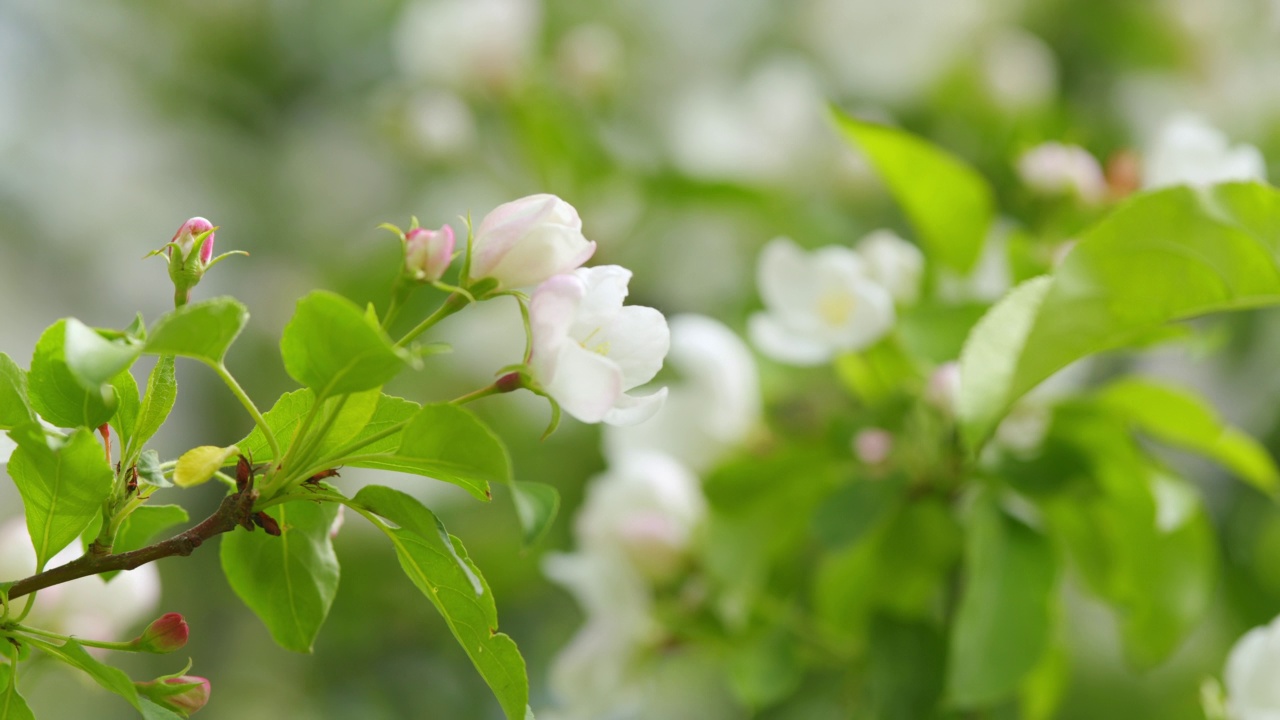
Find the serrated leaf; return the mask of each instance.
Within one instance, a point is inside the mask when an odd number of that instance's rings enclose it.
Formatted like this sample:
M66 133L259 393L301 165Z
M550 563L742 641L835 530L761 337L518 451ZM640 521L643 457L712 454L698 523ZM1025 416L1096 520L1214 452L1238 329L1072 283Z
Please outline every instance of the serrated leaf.
M76 319L70 317L65 324L64 356L68 367L74 379L88 392L100 392L103 385L132 365L141 353L143 343L137 339L117 332L117 338L110 339Z
M263 414L263 419L285 449L291 446L294 440L293 436L301 422L314 404L314 393L307 388L286 393L277 400L274 406ZM257 462L266 462L274 460L269 446L261 429L255 425L248 435L237 444L243 454Z
M1097 397L1103 406L1116 412L1138 429L1163 442L1196 452L1219 462L1265 493L1274 494L1280 484L1280 473L1265 446L1238 429L1224 423L1207 401L1188 391L1135 378L1128 378L1107 386Z
M26 513L27 526L36 552L38 566L41 570L50 558L76 538L101 511L102 504L112 491L114 475L105 457L103 448L96 441L92 432L83 428L78 430L57 450L50 448L37 424L35 433L11 433L18 445L9 462L8 469L22 497Z
M316 290L300 300L294 316L285 327L281 341L281 351L287 371L292 378L312 389L322 398L381 387L406 367L409 354L395 345L377 323L370 321L358 306L340 295Z
M1048 539L1002 512L990 498L984 498L978 505L969 528L966 555L967 580L952 631L948 664L947 692L950 704L962 708L989 706L1014 695L1025 677L1038 665L1048 648L1058 563Z
M838 128L850 142L864 153L903 209L929 256L960 273L971 269L979 256L995 213L994 197L990 186L982 176L951 154L914 135L898 129L854 119L836 111L832 114Z
M497 613L491 591L457 539L449 535L436 516L410 496L385 487L367 486L355 496L353 503L399 526L378 525L392 541L402 568L410 579L435 606L496 696L509 720L524 719L528 711L528 683L524 661L511 638L497 631Z
M116 411L110 420L110 426L115 430L119 440L122 454L129 444L136 426L140 402L137 384L130 370L124 369L110 380L110 385L115 391L118 403Z
M283 535L275 537L263 532L235 532L224 536L221 547L221 562L224 573L235 592L263 622L281 647L298 652L311 652L315 638L328 613L339 583L339 565L331 543L330 533L339 505L306 501L288 503L269 508L266 512L278 521Z
M192 449L183 454L178 460L173 473L173 483L180 487L192 487L208 481L225 464L226 460L238 452L238 447L232 446L223 448L212 446L202 446Z
M513 482L511 485L514 502L523 531L523 542L526 547L532 546L543 538L552 525L559 509L560 499L558 492L554 487L540 483L524 482Z
M117 405L114 390L109 388L87 390L76 380L67 364L64 353L67 319L58 321L44 331L37 343L27 378L29 397L32 407L46 420L56 426L69 428L80 427L95 428L107 422L114 413Z
M1280 190L1259 184L1235 183L1199 189L1177 187L1135 197L1084 233L1049 279L1029 280L995 306L969 336L962 359L960 415L966 439L975 447L983 442L1012 403L1056 371L1088 355L1140 343L1170 322L1215 312L1261 307L1280 303ZM1010 316L1017 320L1015 328L994 319ZM988 368L982 359L995 360Z
M426 476L462 487L479 499L487 501L491 498L489 482L508 483L511 477L509 457L505 446L493 431L468 410L446 403L423 406L401 433L400 445L394 454L369 454L363 450L348 464L352 466L388 470Z
M16 674L12 665L0 662L0 720L35 720L34 716L24 699L18 692L16 685Z
M130 439L128 456L133 457L150 440L163 424L171 411L176 399L177 388L173 355L162 355L158 359L149 376L145 393L141 399L134 428Z
M7 430L35 419L35 414L29 403L26 373L6 354L0 352L0 430Z
M234 298L222 297L185 305L162 316L151 329L145 347L145 353L162 355L168 354L193 358L215 365L221 363L229 347L239 335L248 320L249 314L247 308Z
M317 457L348 442L367 428L383 397L379 388L327 399L324 407L318 414L309 434L314 434L327 424L325 435L315 447ZM300 439L295 436L304 420L314 407L315 395L309 388L287 393L262 417L286 450ZM254 458L254 462L266 462L274 459L260 428L255 427L238 445L243 453ZM293 462L308 466L315 458L294 457ZM330 421L327 417L336 411L337 415Z
M136 465L140 481L159 487L172 487L173 483L165 477L157 450L146 450L140 454Z

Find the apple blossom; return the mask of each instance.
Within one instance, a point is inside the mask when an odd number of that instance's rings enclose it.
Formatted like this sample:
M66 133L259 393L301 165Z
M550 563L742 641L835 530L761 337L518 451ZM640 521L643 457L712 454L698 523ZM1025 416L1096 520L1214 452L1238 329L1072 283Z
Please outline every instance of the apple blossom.
M1143 170L1143 186L1148 189L1182 184L1204 186L1220 182L1246 180L1266 180L1265 162L1258 148L1247 144L1230 146L1226 136L1200 118L1188 114L1172 118L1160 131L1153 146L1146 154Z
M131 640L131 645L141 651L160 653L167 653L181 648L186 645L190 632L189 627L182 615L178 613L167 613L151 623L138 637Z
M1101 201L1107 193L1107 182L1101 166L1095 157L1082 147L1054 142L1047 142L1030 149L1020 156L1016 166L1020 179L1032 190L1043 195L1058 195L1072 193L1088 204Z
M937 367L929 377L925 392L926 401L947 416L954 416L958 407L961 381L959 363L955 361L949 361Z
M178 713L183 717L187 717L203 708L209 700L211 689L210 681L204 677L182 675L178 677L167 677L152 681L134 683L138 693L169 709Z
M453 229L447 223L438 230L430 230L422 228L414 228L405 233L403 241L405 253L406 273L414 280L422 282L434 282L440 280L452 262L455 239Z
M199 262L206 265L211 261L215 237L214 226L206 219L202 217L194 217L185 221L170 241L180 249L182 261L189 259L199 237L208 232L207 237L200 246L199 253ZM169 248L170 255L173 248Z
M643 306L623 306L631 271L612 265L581 269L570 275L555 275L537 288L528 304L533 347L529 365L536 384L568 413L582 421L624 425L643 422L659 409L667 394L666 388L645 396L630 396L627 391L652 380L660 368L671 344L666 320L659 311Z
M578 212L569 204L555 195L537 194L499 205L486 216L475 231L469 275L476 280L491 278L497 281L499 290L536 286L551 277L572 272L588 260L595 252L596 244L583 236Z
M876 428L869 428L858 432L853 439L853 447L855 455L859 461L868 466L878 466L884 464L889 458L892 452L894 441L892 434L884 429Z
M679 380L670 384L667 400L655 416L641 424L624 427L613 426L606 428L603 438L608 458L617 463L624 454L639 452L664 452L698 473L716 463L727 451L743 443L760 422L762 411L758 371L750 349L732 330L713 318L689 314L669 318L671 345L666 364L677 372Z
M758 264L758 286L767 311L752 316L748 325L752 340L761 351L778 361L796 365L816 365L829 360L839 352L860 350L873 344L890 330L895 320L893 298L886 288L872 278L864 260L851 248L829 246L807 253L787 238L778 238L767 244L761 253Z
M923 254L918 247L889 230L881 229L870 233L860 240L855 249L866 265L868 275L888 291L896 303L908 305L914 303L919 297L925 259Z
M1231 720L1275 720L1280 717L1280 683L1276 683L1276 670L1280 665L1280 617L1267 625L1252 629L1239 639L1230 651L1224 672L1224 681L1226 686L1228 715Z

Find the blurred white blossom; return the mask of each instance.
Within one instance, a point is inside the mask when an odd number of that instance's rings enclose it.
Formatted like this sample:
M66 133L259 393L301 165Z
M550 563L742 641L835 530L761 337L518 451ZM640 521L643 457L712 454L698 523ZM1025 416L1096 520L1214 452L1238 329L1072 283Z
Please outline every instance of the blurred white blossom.
M470 107L459 95L445 90L434 90L417 93L410 98L406 110L409 136L418 148L428 157L454 157L464 153L474 146L477 134L476 123Z
M132 626L153 616L159 603L160 591L159 575L154 565L147 564L133 570L121 572L108 583L98 576L89 576L41 590L25 622L35 627L88 639L113 641L128 639L128 632ZM10 581L27 577L35 571L36 557L24 517L19 516L0 523L0 581ZM73 560L83 554L79 542L75 541L51 558L47 567L57 567Z
M586 615L584 625L552 664L551 685L560 707L558 717L567 719L637 718L644 703L640 665L644 655L660 637L660 627L652 616L652 582L668 580L681 568L707 512L696 477L672 458L659 454L633 454L621 459L607 472L591 481L584 504L574 524L577 553L548 556L544 564L545 573L572 593Z
M398 59L403 70L409 76L467 91L481 88L503 90L516 83L531 65L541 27L542 9L540 0L419 0L408 6L396 31L395 44Z
M893 326L895 319L893 299L888 290L872 278L865 262L853 249L839 246L828 246L808 253L787 238L776 238L765 246L758 260L757 283L767 311L750 317L749 328L752 341L763 353L781 362L798 365L816 365L827 361L840 352L864 349L883 337Z
M1014 28L998 32L985 46L981 66L987 90L996 105L1011 113L1043 106L1052 101L1057 90L1058 80L1057 61L1051 48L1041 39L1025 31Z
M603 438L607 457L615 461L625 454L656 451L671 455L696 472L708 469L733 448L742 444L760 421L762 412L758 371L750 350L738 335L717 320L699 315L681 315L670 318L671 348L665 364L679 374L679 380L668 384L668 397L662 409L646 422L631 426L606 428Z
M650 381L659 372L670 345L669 330L664 316L653 308L623 305L632 273L623 267L611 265L580 269L573 274L554 276L535 289L528 306L533 349L529 364L536 382L569 414L587 423L632 424L646 420L659 410L667 394L666 387L645 396L633 396L626 392Z
M1101 166L1095 157L1082 147L1054 142L1046 142L1028 150L1019 157L1016 166L1020 179L1033 191L1046 195L1073 194L1086 203L1097 203L1105 197L1107 190L1106 179Z
M918 300L925 262L924 255L916 245L905 240L891 231L882 229L871 232L859 241L855 249L865 262L868 274L890 292L895 302L904 305L914 304Z
M889 459L893 449L894 439L892 433L880 428L867 428L856 433L853 439L852 446L854 454L861 463L872 467L881 465Z
M1264 160L1260 151L1252 145L1242 144L1231 146L1225 135L1202 119L1188 115L1180 115L1168 121L1160 131L1153 146L1147 151L1143 165L1143 186L1148 189L1182 184L1201 186L1236 180L1266 180L1266 172Z
M1230 651L1224 672L1224 679L1227 695L1227 709L1230 720L1275 720L1280 717L1280 684L1277 680L1277 670L1280 666L1280 617L1268 625L1254 628L1241 637Z
M556 50L556 64L561 77L569 87L583 95L591 96L608 90L619 81L623 70L624 47L621 39L616 31L607 25L596 23L588 23L571 28L561 39Z

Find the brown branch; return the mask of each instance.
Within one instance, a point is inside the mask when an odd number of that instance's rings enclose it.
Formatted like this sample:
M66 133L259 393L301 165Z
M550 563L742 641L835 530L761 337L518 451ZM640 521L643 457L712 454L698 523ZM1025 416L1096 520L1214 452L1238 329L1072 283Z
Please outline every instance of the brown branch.
M85 555L66 564L15 582L9 589L8 598L12 600L39 590L83 577L111 571L130 570L162 558L178 555L188 556L210 538L242 526L252 529L252 507L258 496L257 490L248 489L227 496L213 514L193 527L175 536L146 547L132 551L102 556Z

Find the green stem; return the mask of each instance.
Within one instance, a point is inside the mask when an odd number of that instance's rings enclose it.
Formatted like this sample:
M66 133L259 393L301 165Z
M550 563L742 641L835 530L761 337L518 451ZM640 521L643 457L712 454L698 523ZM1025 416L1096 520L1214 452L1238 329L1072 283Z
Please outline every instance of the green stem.
M462 405L484 397L505 392L496 382L488 386L481 388L454 399L450 401L450 404L458 405Z
M139 650L129 642L99 641L69 636L19 624L15 624L12 629L28 635L64 642L73 641L80 645L85 646L110 650L129 651Z
M467 297L459 293L453 293L447 297L443 304L433 313L411 330L396 343L396 347L403 347L442 320L464 308L470 301Z
M327 414L324 422L317 433L308 433L308 428L314 420L317 410L322 403L315 403L296 434L297 439L289 449L284 460L279 464L280 469L291 467L290 461L295 458L300 458L304 461L319 445L332 426L350 396L344 395L339 398L331 413ZM297 480L304 479L314 473L302 475L286 471L273 477L262 489L262 495L267 498L271 498L283 488L288 487Z
M280 457L280 449L274 433L266 422L259 410L227 369L223 363L210 363L210 365L252 417L256 425L262 431L275 459Z

